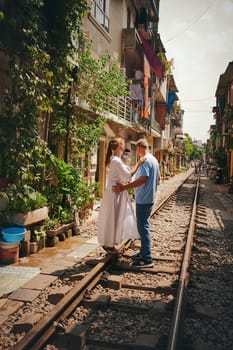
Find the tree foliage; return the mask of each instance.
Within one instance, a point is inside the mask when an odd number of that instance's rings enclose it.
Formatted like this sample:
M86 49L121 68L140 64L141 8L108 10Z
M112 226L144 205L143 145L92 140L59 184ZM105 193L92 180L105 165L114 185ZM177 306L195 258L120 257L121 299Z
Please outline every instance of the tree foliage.
M188 157L190 157L191 154L193 150L193 146L191 136L190 138L189 134L185 133L184 135L185 137L185 141L184 139L185 145L185 152Z
M185 133L185 152L187 156L188 156L190 160L195 160L197 159L201 160L202 158L202 150L198 149L198 147L194 144L193 143L191 138L189 134Z
M88 10L88 0L68 0L64 1L56 0L23 0L17 1L9 0L4 3L0 23L0 49L5 55L8 65L8 83L5 87L4 106L1 118L7 118L0 140L4 155L7 174L13 181L25 183L46 192L52 200L54 193L47 188L59 180L63 187L56 190L62 193L61 206L72 193L70 186L66 186L66 180L74 186L73 178L82 182L83 170L78 168L75 161L82 152L89 152L98 143L104 122L102 115L109 102L109 98L126 94L126 84L118 66L107 53L98 59L94 59L91 54L91 44L86 42L81 30L82 19ZM56 148L57 143L62 146L63 152L59 153Z

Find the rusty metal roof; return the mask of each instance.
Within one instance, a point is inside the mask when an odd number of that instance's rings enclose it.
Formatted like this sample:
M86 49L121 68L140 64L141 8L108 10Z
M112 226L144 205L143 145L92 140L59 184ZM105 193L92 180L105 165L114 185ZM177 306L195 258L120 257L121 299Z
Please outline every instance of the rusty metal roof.
M173 75L168 75L168 90L171 92L179 92L178 88L177 88L175 80Z

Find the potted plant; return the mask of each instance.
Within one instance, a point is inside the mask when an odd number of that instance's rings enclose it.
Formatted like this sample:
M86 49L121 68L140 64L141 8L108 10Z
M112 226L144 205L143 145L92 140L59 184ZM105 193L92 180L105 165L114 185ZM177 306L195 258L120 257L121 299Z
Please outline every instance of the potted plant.
M50 212L50 216L46 221L46 222L45 226L47 230L48 236L54 236L62 232L64 232L72 227L74 223L74 210L69 206L68 206L64 208L60 205L56 205Z
M48 217L45 221L45 229L48 237L55 237L55 236L63 231L63 226L62 228L61 222L59 218L50 218Z
M75 205L76 211L77 209L78 215L80 220L84 220L87 217L88 213L88 208L90 201L89 193L88 189L87 184L83 183L81 184L79 184L79 194L76 198Z
M74 220L74 210L71 208L67 207L63 209L60 216L61 220L61 223L67 225L71 224Z
M46 231L44 230L33 230L33 231L30 243L30 253L35 253L44 248L45 247L46 237Z
M31 225L40 221L45 220L48 216L48 212L47 201L46 197L39 192L35 190L30 186L26 185L13 184L8 187L6 191L9 199L9 203L8 210L11 214L11 218L12 224L23 226Z
M94 199L98 191L98 184L96 183L92 184L88 184L88 183L87 179L83 178L77 184L76 190L74 194L72 195L72 199L74 206L75 210L78 212L79 218L81 221L85 219L89 214L89 210L94 208L93 207L94 203Z

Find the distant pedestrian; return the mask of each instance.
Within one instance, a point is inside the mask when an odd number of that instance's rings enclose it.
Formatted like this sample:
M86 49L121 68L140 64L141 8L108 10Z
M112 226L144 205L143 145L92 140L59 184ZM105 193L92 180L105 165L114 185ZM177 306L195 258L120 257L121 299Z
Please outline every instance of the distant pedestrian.
M98 221L98 241L108 253L116 254L118 253L115 245L120 244L125 239L134 239L139 238L136 221L136 219L130 199L127 191L123 191L122 193L113 193L112 186L118 182L125 183L131 180L131 177L136 171L144 160L140 159L132 169L122 161L121 157L125 149L125 141L118 136L109 142L105 163L106 167L109 167L109 178L107 187L102 198Z
M140 252L136 253L132 258L134 261L131 265L139 268L148 267L154 267L151 251L150 216L156 197L157 186L160 180L159 165L157 160L148 150L148 143L146 139L141 139L137 141L136 147L137 155L141 158L146 159L144 163L138 168L134 176L133 181L127 184L118 183L116 186L113 186L113 191L118 193L119 192L130 189L135 189L136 213L138 230L141 241L141 245Z

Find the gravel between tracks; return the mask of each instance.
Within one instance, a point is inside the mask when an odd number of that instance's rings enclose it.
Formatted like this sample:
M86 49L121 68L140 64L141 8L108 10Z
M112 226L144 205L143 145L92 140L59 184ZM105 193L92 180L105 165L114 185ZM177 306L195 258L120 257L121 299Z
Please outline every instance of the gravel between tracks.
M202 176L200 200L198 209L197 232L195 238L192 263L193 271L191 277L190 286L193 287L188 294L188 310L192 310L186 319L182 350L232 350L233 334L232 328L233 320L232 311L233 307L232 294L232 243L233 221L233 197L224 193L208 179ZM21 335L12 332L12 327L21 317L30 316L35 310L43 315L50 311L54 307L46 300L52 289L67 285L71 287L79 282L76 281L70 282L68 276L76 273L85 274L86 268L80 269L80 264L75 267L69 269L63 279L58 281L42 292L38 298L32 303L26 303L19 311L8 318L1 326L0 343L0 349L10 349ZM126 289L119 295L119 291L111 291L111 297L113 301L119 299L124 300L130 293L132 298L139 301L137 302L142 306L144 302L147 307L152 307L159 300L168 303L173 300L173 294L165 295L148 291L133 291ZM151 226L157 233L159 248L154 244L154 254L166 255L166 252L171 251L169 239L163 239L163 232L169 232L170 228L174 223L169 214L169 210L167 208L161 215L166 219ZM180 183L188 174L182 174L166 182L166 186L160 185L159 190L157 204L162 201L175 185ZM183 210L177 230L179 234L174 242L182 247L184 235L186 228L186 214ZM82 235L88 238L96 235L96 227L94 223L83 229ZM101 315L105 321L107 316L110 324L122 316L109 310L109 314ZM89 314L89 310L83 306L76 318L83 318ZM152 279L145 282L148 287L156 282L157 275L153 275ZM125 273L125 283L130 284L132 278L132 274ZM170 280L167 275L160 273L159 279ZM179 218L179 209L182 205L182 200L177 205L177 215ZM104 254L100 246L96 251L100 256ZM98 328L92 330L94 338L98 332ZM118 327L120 338L124 329ZM176 255L177 245L174 244L174 258ZM143 317L138 319L139 325L143 321ZM129 327L132 321L127 319ZM109 336L107 328L105 337ZM135 335L130 334L130 340ZM164 331L168 326L164 324Z
M84 264L82 266L82 261L72 268L66 270L66 273L49 287L42 291L38 297L32 302L27 302L16 312L6 318L3 318L1 326L0 341L0 350L4 350L11 349L21 338L25 336L26 332L27 331L19 332L21 321L23 325L26 319L30 320L31 316L36 313L38 317L42 317L52 310L55 306L48 301L48 296L56 289L60 287L70 286L71 287L78 283L78 280L71 282L68 276L80 274L80 277L88 271L88 267ZM191 169L188 172L180 174L170 179L171 180L162 181L158 189L156 205L159 205L174 189L174 187L179 186L192 171ZM94 219L93 223L83 227L80 233L82 237L88 239L94 237L96 234L96 222ZM97 254L102 257L105 253L101 247L97 248ZM7 301L1 307L3 308L7 308ZM0 300L6 300L8 296L3 296ZM18 329L14 324L19 324ZM97 255L93 252L93 256ZM48 261L48 265L52 262ZM85 264L85 257L83 261Z
M212 183L209 179L202 177L201 182L200 198L197 212L196 229L192 258L190 286L189 284L187 307L187 315L185 319L185 328L183 337L181 350L232 350L233 346L233 297L233 272L232 267L233 259L232 255L233 239L233 196L223 191L221 187Z

